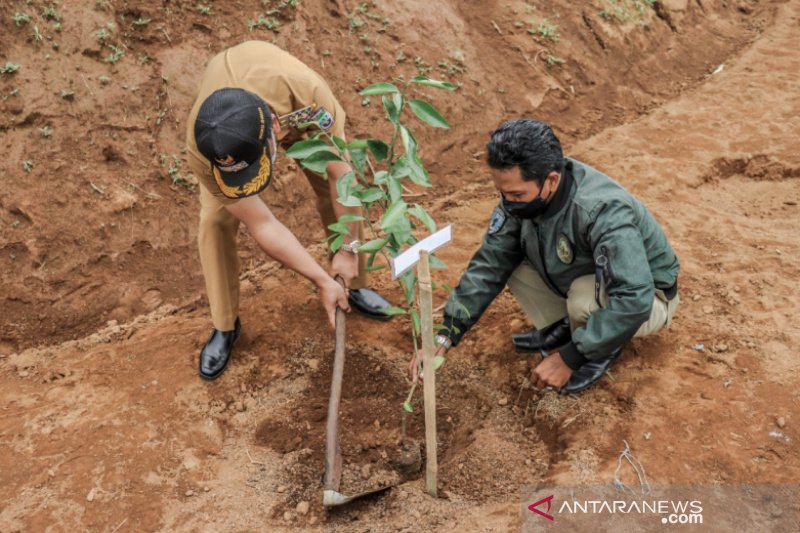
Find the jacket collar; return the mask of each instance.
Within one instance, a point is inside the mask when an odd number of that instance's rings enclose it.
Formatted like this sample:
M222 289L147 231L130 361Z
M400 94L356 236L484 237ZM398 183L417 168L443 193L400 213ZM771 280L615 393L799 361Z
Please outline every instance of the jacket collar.
M536 220L543 220L551 218L561 211L568 202L571 196L574 182L572 171L573 164L571 160L565 158L565 165L562 173L560 182L554 198L546 207L544 211Z

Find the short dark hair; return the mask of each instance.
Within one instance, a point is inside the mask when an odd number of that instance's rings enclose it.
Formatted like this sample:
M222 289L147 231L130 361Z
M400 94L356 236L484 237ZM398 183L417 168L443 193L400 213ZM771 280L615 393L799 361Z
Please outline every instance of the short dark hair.
M524 118L517 118L505 122L492 132L490 140L487 144L487 158L489 166L496 169L506 170L518 166L525 181L536 181L541 185L551 171L562 172L564 164L562 149L559 140L549 125L536 120Z

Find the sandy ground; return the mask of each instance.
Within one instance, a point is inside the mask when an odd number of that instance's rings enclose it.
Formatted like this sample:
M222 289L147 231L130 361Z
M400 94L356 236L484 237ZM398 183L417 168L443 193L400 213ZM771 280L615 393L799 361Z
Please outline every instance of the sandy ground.
M430 499L418 474L385 493L326 514L321 507L325 417L333 342L309 284L261 255L242 232L244 334L222 379L207 384L196 376L197 355L208 334L209 319L194 245L197 195L170 171L200 63L218 48L252 36L219 4L215 20L180 2L164 13L159 4L91 6L58 4L64 26L59 33L45 17L33 18L47 37L37 45L7 15L27 8L24 2L0 2L5 28L0 59L23 63L15 77L1 76L3 100L0 133L9 155L0 194L2 287L0 294L0 531L506 531L520 528L520 489L522 485L610 483L626 440L653 484L797 483L800 478L797 298L800 204L800 117L800 2L665 2L647 13L647 26L604 19L594 10L495 3L485 6L409 1L369 5L369 54L352 28L355 5L329 1L284 12L283 29L273 37L328 75L349 112L355 137L377 128L375 109L363 108L354 90L413 64L397 60L398 51L415 52L440 75L463 84L449 102L430 95L454 126L443 136L419 133L436 186L419 199L442 221L455 224L455 242L441 254L450 267L439 279L454 285L480 240L496 200L480 154L487 132L506 117L528 113L554 122L569 154L611 174L645 202L665 228L681 260L681 309L670 331L630 343L608 379L578 398L561 398L524 388L531 362L511 348L509 333L528 327L512 298L504 293L451 356L438 377L441 499ZM384 325L351 315L342 417L344 455L351 484L379 483L398 444L409 340L402 319ZM321 260L320 230L303 221L312 214L306 186L282 160L283 174L265 199ZM560 24L560 40L545 47L568 62L553 70L535 55L544 45L513 24L546 15ZM111 37L127 44L128 55L116 65L101 63L108 50L92 33L119 16L154 20L125 34L121 22ZM373 284L398 300L401 295L389 279L377 275ZM421 405L410 422L411 437L423 438ZM258 2L240 2L241 13L257 12ZM436 50L446 50L448 63L438 68ZM76 93L71 101L59 97L67 85ZM389 31L379 32L381 17L392 21ZM33 160L32 172L21 171L22 159ZM51 139L39 133L46 124L55 129Z

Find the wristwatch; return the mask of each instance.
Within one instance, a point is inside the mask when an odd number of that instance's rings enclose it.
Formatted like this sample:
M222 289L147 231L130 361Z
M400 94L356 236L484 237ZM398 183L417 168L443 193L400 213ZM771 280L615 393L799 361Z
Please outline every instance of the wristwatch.
M451 349L452 344L452 340L448 337L439 333L435 338L436 345L443 346L447 350Z
M357 249L360 244L360 241L356 240L353 241L349 243L344 243L340 248L340 250L354 254L358 253Z

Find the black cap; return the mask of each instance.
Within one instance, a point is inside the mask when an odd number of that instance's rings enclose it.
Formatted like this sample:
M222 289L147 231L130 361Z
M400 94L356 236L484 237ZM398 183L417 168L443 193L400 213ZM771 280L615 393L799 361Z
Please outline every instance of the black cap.
M194 127L196 143L201 153L210 161L215 180L221 191L227 198L241 198L257 194L268 186L272 176L272 168L269 141L271 137L271 115L267 104L256 94L237 88L224 88L216 91L206 98L200 108Z

